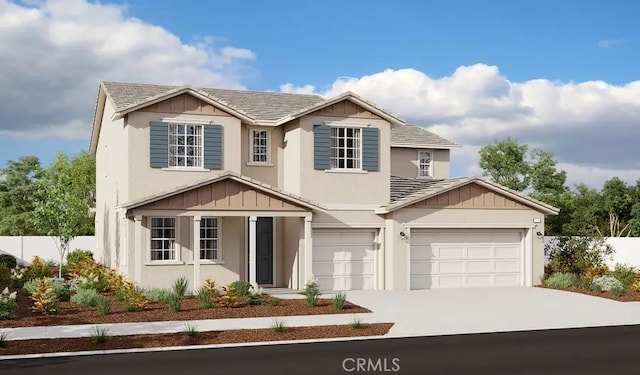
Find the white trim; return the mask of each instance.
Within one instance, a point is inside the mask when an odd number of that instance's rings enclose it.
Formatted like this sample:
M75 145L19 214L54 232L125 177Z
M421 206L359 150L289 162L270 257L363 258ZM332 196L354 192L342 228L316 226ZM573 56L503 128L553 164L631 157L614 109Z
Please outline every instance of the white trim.
M216 239L218 244L218 246L216 250L217 254L217 259L213 260L204 259L200 258L200 263L206 263L204 262L213 263L223 263L222 238L223 234L222 227L223 226L222 221L222 217L210 215L201 215L200 218L203 219L208 218L212 218L216 219L216 229L218 234ZM198 242L198 254L199 256L200 246ZM197 214L193 217L198 216ZM194 229L195 231L195 226ZM195 252L194 255L195 257Z
M529 287L533 286L533 233L536 228L529 228L524 232L526 233L525 238L525 249L524 254L526 262L525 269L525 281L524 285Z
M250 216L249 219L249 279L249 283L255 287L257 287L257 283L256 250L256 232L257 216Z
M215 261L201 260L200 263L201 266L210 265L221 265L225 264L225 261ZM192 261L187 261L183 263L189 265L193 265L195 263Z
M342 128L347 129L351 128L352 129L358 130L358 158L359 164L358 168L349 168L345 167L341 168L340 167L330 168L324 170L325 172L352 173L368 173L368 171L364 170L363 167L364 162L363 157L363 134L362 129L372 126L369 124L343 123L327 122L323 123L331 128L329 136L330 142L329 148L331 152L331 138L333 138L333 128L340 129ZM348 138L345 130L345 134L344 139L346 148L346 141ZM348 159L345 152L345 166ZM330 165L331 163L331 154L330 156ZM355 136L353 139L356 140Z
M167 266L184 265L185 263L186 262L178 261L150 261L152 262L147 262L143 264L146 266Z
M272 167L275 165L271 163L262 163L252 162L248 162L244 164L247 166L254 167Z
M161 122L170 123L181 123L193 125L214 125L218 124L215 121L211 120L198 119L188 118L185 119L177 117L163 117L162 119L161 117Z
M380 207L379 205L359 204L343 204L338 203L334 204L325 204L325 208L328 210L337 211L372 211Z
M213 210L209 211L205 210L148 210L150 209L139 210L133 209L134 213L149 216L174 216L178 217L198 215L203 216L229 217L248 216L263 216L286 217L304 217L309 213L304 211L241 211L231 210L227 211L223 210Z
M344 128L355 128L359 129L368 127L372 127L372 124L369 122L362 123L354 122L349 122L327 121L323 121L323 124L327 126L333 127Z
M325 169L324 172L333 173L337 173L356 174L366 174L370 172L360 169L354 169L340 168L336 168L334 169Z
M376 270L380 273L378 275L378 279L377 290L385 290L385 271L386 265L385 261L386 245L385 233L386 229L385 227L380 227L377 233L378 237L378 244L379 246L377 256L379 259L379 268Z
M385 227L385 225L380 223L355 223L351 224L341 223L313 223L311 228L318 229L376 229Z
M412 290L411 287L411 235L412 237L411 231L411 227L404 227L402 230L406 235L403 241L406 241L404 250L406 254L406 284L407 290Z
M135 264L134 273L134 280L138 286L141 286L142 278L142 265L144 256L142 251L144 242L144 239L142 235L142 223L143 215L136 215L134 218L134 253L135 259L134 266Z
M405 224L405 228L428 229L462 229L466 228L473 229L471 228L484 229L514 229L533 228L535 225L525 224L520 224L516 223L512 224L480 223L409 223Z
M245 216L243 219L243 231L244 251L242 259L244 260L244 269L245 267L244 279L245 281L249 281L249 243L249 216Z
M272 162L271 151L271 129L263 127L251 127L247 127L248 131L248 152L249 152L247 165L254 166L273 166ZM253 150L254 132L256 131L264 131L267 133L266 138L267 160L264 162L257 162L253 160Z
M393 143L392 142L391 147L402 148L414 148L419 149L417 148L442 149L450 149L459 148L462 146L460 145L446 145L432 144L424 143L420 144L406 143Z
M193 229L192 238L192 246L193 272L193 293L196 294L200 287L201 274L200 261L200 234L201 216L194 215L192 218L192 225Z
M417 169L416 178L421 179L433 179L434 177L434 154L433 150L427 149L418 149L417 151L416 149L417 155ZM430 158L428 171L428 175L426 176L422 176L420 175L421 153L428 153Z
M158 263L168 263L172 262L178 264L182 264L182 260L181 253L183 249L180 239L181 234L180 218L174 215L145 215L147 218L148 227L147 230L149 234L146 248L148 249L146 257L145 265L153 264ZM158 218L162 219L167 218L174 218L174 259L164 260L151 260L151 252L152 250L151 245L152 237L151 232L153 228L152 222L154 218Z
M165 168L161 168L161 170L166 171L171 171L190 172L208 172L212 170L210 169L209 169L201 167L163 167Z
M313 237L312 220L310 217L305 217L304 222L304 252L305 256L304 265L304 284L314 279L313 272L313 242L312 235Z

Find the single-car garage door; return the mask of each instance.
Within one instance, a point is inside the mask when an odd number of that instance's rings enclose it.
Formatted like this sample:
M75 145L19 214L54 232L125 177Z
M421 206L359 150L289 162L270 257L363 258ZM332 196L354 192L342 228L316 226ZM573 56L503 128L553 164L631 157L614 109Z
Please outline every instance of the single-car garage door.
M368 230L313 230L313 273L321 290L351 290L374 289L375 285L375 262L374 231Z
M410 268L410 289L461 287L516 286L522 285L522 240L523 230L492 230L488 229L466 230L437 230L413 229L411 233Z

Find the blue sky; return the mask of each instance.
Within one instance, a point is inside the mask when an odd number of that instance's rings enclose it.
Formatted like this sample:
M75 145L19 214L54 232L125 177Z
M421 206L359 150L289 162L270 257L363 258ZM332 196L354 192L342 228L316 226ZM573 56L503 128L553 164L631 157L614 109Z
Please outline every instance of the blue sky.
M142 0L90 2L83 0L52 0L26 4L10 0L0 0L0 18L11 16L18 21L0 30L0 53L9 59L0 63L0 80L12 89L0 95L0 109L11 124L1 125L0 159L4 161L35 153L46 164L61 150L72 154L86 147L97 87L100 80L121 80L245 88L259 90L313 92L329 96L343 89L351 89L401 115L465 145L453 154L454 174L477 173L477 147L508 135L554 152L569 172L571 180L596 184L616 174L631 182L640 177L638 162L617 163L623 155L633 155L638 115L640 88L630 84L640 76L639 52L640 28L636 27L640 1L336 1L270 1ZM559 142L570 137L584 137L575 143L595 146L605 134L610 142L620 142L620 151L607 161ZM33 107L33 101L49 101L42 109L21 117L16 109ZM173 66L157 56L178 58ZM101 49L107 43L124 48ZM525 118L524 108L537 114ZM112 35L111 30L121 30L121 35ZM602 123L612 119L614 125Z

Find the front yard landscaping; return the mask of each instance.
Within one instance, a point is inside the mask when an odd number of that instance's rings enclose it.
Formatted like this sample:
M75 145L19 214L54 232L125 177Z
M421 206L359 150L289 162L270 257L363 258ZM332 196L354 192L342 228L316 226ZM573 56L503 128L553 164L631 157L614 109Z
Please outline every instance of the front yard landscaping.
M107 332L96 332L93 337L54 339L45 339L6 341L0 347L0 355L11 355L22 354L100 350L198 345L293 340L366 336L378 336L386 334L393 325L392 323L375 323L377 324L315 326L311 327L295 327L278 330L273 328L199 332L190 330L180 333L115 336L110 337Z
M339 293L330 298L321 298L315 283L308 284L304 291L306 299L282 299L263 294L261 290L255 290L248 282L238 281L219 288L213 280L207 280L195 296L188 293L188 281L183 278L176 280L172 288L145 290L140 289L113 270L93 260L91 253L85 252L70 252L63 279L53 277L51 266L36 258L29 268L5 268L4 277L0 279L0 328L39 326L166 321L304 315L368 313L369 310L346 301L344 294Z

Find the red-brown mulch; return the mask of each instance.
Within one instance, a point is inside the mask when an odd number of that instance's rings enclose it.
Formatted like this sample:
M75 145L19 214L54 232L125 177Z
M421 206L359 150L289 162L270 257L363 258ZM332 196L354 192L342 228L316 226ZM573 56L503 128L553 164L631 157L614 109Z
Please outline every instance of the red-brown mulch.
M307 327L293 327L284 332L275 332L270 329L251 329L199 332L197 336L191 338L184 333L111 336L106 343L95 343L90 337L55 339L42 339L7 341L5 347L0 347L0 355L5 355L100 350L161 347L254 342L311 339L343 337L370 336L378 336L386 334L394 323L378 323L374 324L366 324L361 328L356 329L346 325L334 325Z
M573 287L567 288L552 288L542 285L538 287L550 289L560 290L588 295L614 300L620 302L640 302L640 292L629 289L619 296L615 296L609 292L600 292L577 288Z
M273 306L268 304L255 306L245 305L231 308L223 307L218 307L207 309L202 306L197 298L187 298L183 301L180 312L171 312L166 304L158 302L149 302L142 311L134 312L127 312L123 303L119 301L112 295L106 295L111 302L111 314L104 316L99 315L96 307L80 305L70 302L60 302L60 313L56 315L40 315L32 310L33 302L28 293L20 289L17 296L18 306L16 319L6 320L0 320L0 328L87 324L164 321L259 317L305 315L369 313L370 310L348 302L342 311L334 308L330 299L319 299L318 306L311 308L307 306L305 300L301 299L292 300L288 299L280 299L281 306ZM265 297L270 300L276 297ZM0 290L5 287L0 286Z

